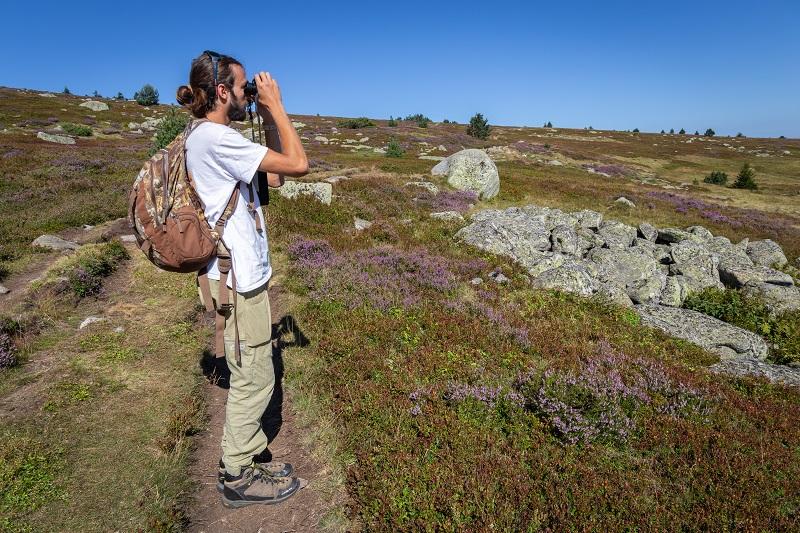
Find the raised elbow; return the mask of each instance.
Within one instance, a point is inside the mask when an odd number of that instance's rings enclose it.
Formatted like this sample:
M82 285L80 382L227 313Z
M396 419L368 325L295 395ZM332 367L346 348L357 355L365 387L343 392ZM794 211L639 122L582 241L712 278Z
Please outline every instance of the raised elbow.
M293 171L292 175L296 177L305 176L308 172L308 161L305 157L301 159L303 160L298 161Z

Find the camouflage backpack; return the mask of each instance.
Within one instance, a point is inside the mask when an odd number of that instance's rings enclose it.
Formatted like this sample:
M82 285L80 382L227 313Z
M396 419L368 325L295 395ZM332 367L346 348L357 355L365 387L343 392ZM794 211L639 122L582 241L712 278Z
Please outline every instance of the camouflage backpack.
M223 334L225 317L223 313L230 311L232 306L228 301L228 291L221 290L218 303L211 296L206 270L207 264L217 256L220 273L220 286L224 288L232 266L230 254L223 242L224 228L238 201L239 187L235 186L223 214L211 230L205 217L203 205L194 187L192 177L186 166L185 142L194 129L206 119L192 121L166 148L160 150L145 163L136 178L128 199L128 218L139 247L153 264L164 270L183 273L198 272L198 282L208 311L216 310L216 353L219 358L224 356ZM238 324L236 328L236 360L240 364ZM232 277L234 305L236 301L235 276Z

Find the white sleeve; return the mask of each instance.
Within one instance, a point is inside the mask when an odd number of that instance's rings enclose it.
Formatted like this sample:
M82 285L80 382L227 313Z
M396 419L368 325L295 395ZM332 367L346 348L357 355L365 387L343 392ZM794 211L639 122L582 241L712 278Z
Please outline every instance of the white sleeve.
M247 183L251 182L268 150L267 147L251 142L235 130L231 129L223 133L214 151L214 156L218 165L236 179Z

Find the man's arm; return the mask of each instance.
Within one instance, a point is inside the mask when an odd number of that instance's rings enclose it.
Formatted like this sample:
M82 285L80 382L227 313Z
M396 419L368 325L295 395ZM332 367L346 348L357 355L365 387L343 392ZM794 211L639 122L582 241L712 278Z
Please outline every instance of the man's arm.
M260 72L255 78L258 89L258 99L259 113L262 117L269 113L277 129L278 139L280 150L274 149L269 150L259 166L260 171L278 175L278 181L272 182L280 184L280 175L299 176L305 175L308 171L308 161L300 139L284 108L278 86L268 73Z
M280 135L275 124L274 120L267 110L262 116L265 132L266 147L267 146L269 150L274 150L281 153L281 144ZM268 172L267 175L267 182L270 187L279 187L283 185L285 180L285 175Z

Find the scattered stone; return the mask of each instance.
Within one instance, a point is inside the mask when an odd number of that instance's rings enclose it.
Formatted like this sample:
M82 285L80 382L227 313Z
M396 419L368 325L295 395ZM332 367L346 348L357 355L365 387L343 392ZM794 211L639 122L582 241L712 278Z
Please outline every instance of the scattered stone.
M132 234L128 234L124 235L120 235L120 241L123 243L136 243L137 241L136 236Z
M483 279L479 277L476 277L472 279L471 278L470 283L475 286L479 285L483 283Z
M421 155L417 157L419 158L417 159L426 160L439 161L443 161L447 158L441 156Z
M721 361L709 367L710 371L717 374L740 377L759 377L764 378L771 382L791 386L800 386L800 368L796 368L785 365L773 364L762 361L750 359L731 359Z
M298 121L292 121L292 126L296 129L298 130L306 126L306 124Z
M324 136L318 135L319 136L315 136L313 140L319 142L321 142L326 144L330 141L329 140L328 138Z
M373 225L374 224L370 221L365 220L357 217L354 217L354 226L356 230L361 231L367 229Z
M57 236L51 235L41 235L34 240L31 244L33 246L37 246L57 251L70 250L75 250L79 248L78 244L74 242L65 240Z
M659 329L670 335L690 342L717 354L723 359L765 359L768 354L768 346L762 338L753 333L693 310L648 304L634 306L643 323Z
M787 264L787 259L779 245L770 239L750 241L746 247L746 253L755 265L770 267L776 266L781 267Z
M40 93L39 96L43 97L52 98L56 97L56 95L51 93Z
M70 137L62 135L50 134L43 132L38 132L36 137L44 141L51 142L61 144L66 144L70 145L75 144L75 140Z
M93 225L85 224L81 227L86 231L88 231L94 228L94 226Z
M0 295L4 295L9 293L10 291L11 290L1 284L0 285Z
M477 193L480 199L490 199L498 194L500 186L499 176L496 165L484 151L476 149L465 149L450 156L432 168L431 173L435 175L447 176L448 184L459 190L468 190Z
M562 166L564 165L561 161L553 159L548 161L547 164L553 166Z
M648 223L645 222L638 225L638 232L640 236L644 239L655 243L657 239L658 235L658 231L655 227Z
M511 280L501 272L499 271L494 271L488 275L495 282L499 284L505 284L507 283Z
M279 194L284 197L290 199L295 199L301 196L309 196L326 205L330 205L332 198L332 187L330 183L312 183L292 181L286 181L278 190Z
M445 211L441 212L430 213L430 217L435 219L447 221L464 221L464 217L459 212L455 211Z
M113 329L114 334L115 333L122 333L125 331L124 327L120 326L118 326Z
M614 203L628 208L634 208L636 207L635 203L623 196L617 198Z
M109 110L109 106L104 102L94 101L90 100L79 104L79 106L91 109L93 111L104 111Z
M81 322L78 329L80 330L83 329L91 324L99 322L103 322L107 319L101 317L89 316Z
M439 189L434 183L425 181L414 181L405 183L405 186L412 186L424 188L434 195L439 193Z

